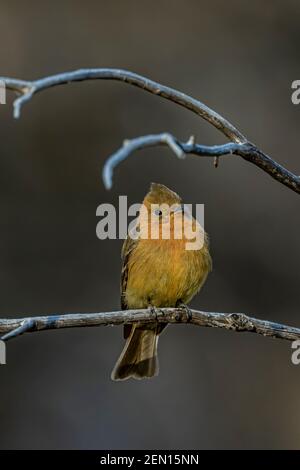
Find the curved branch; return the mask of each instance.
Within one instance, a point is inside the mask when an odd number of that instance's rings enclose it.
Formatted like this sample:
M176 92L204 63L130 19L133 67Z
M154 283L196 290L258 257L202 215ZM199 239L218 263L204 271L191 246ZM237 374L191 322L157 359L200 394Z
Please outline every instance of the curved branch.
M201 102L175 89L166 86L142 76L126 70L105 68L97 68L93 69L82 69L58 74L33 81L26 81L4 77L0 77L0 80L4 82L7 89L20 92L23 96L14 102L14 115L17 119L20 116L21 108L26 101L30 100L34 94L48 88L72 82L87 80L100 79L118 80L138 87L150 93L154 94L171 101L190 110L205 119L231 140L237 142L244 142L248 140L227 120Z
M207 312L182 308L164 308L160 309L149 309L127 310L111 312L105 312L85 314L70 314L46 316L30 317L18 319L0 319L0 333L6 333L1 339L6 341L27 332L31 332L64 328L106 326L129 324L137 322L149 323L164 322L175 324L184 324L189 323L197 326L221 328L238 332L248 332L260 334L260 335L292 341L300 339L300 328L290 327L290 326L250 317L242 313L226 313Z
M106 160L103 170L103 178L104 184L107 189L111 189L114 168L131 154L136 151L144 148L162 145L168 145L174 152L177 157L182 158L188 154L204 157L218 157L228 155L237 155L259 167L273 178L298 193L300 193L300 177L292 173L266 155L254 145L248 142L242 143L228 143L221 145L207 146L194 143L193 138L185 143L179 141L173 136L166 133L143 136L130 140L126 140L121 148Z
M78 81L102 79L118 80L133 85L151 93L171 101L193 112L206 120L225 135L231 142L241 145L231 146L227 144L219 146L202 146L195 144L181 143L171 135L165 133L158 136L147 136L129 141L130 145L125 152L124 147L110 158L104 170L104 179L107 189L112 186L112 171L116 164L123 160L134 150L149 146L160 145L169 145L180 158L187 153L203 156L212 156L217 157L221 155L232 154L238 155L262 169L275 179L295 192L300 193L300 176L294 174L276 162L250 142L246 137L227 120L201 102L175 89L166 86L142 76L126 70L105 68L96 68L94 69L82 69L55 75L32 81L26 81L4 77L0 77L1 81L5 83L6 88L21 94L14 102L14 117L19 118L22 106L32 98L34 94L52 87Z

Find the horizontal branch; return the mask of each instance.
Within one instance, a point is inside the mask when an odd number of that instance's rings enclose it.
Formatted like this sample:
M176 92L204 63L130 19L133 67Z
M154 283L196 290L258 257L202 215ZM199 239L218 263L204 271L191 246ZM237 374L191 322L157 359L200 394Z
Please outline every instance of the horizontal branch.
M1 82L5 84L7 88L21 95L14 102L14 117L19 118L22 106L27 102L37 93L52 87L78 81L101 79L117 80L140 88L148 92L173 102L193 112L203 118L220 131L232 142L240 145L236 146L227 144L209 147L196 144L190 145L178 142L175 138L166 133L155 136L147 136L131 140L130 145L126 150L124 147L110 158L104 170L104 181L107 188L112 186L112 171L116 164L125 159L132 151L146 147L157 145L169 145L175 152L177 156L181 157L188 153L200 156L215 156L218 160L219 156L227 154L235 154L252 163L295 192L300 194L300 176L294 174L276 162L250 142L242 133L227 120L203 103L175 89L166 86L142 76L126 70L103 68L83 69L58 74L32 81L27 81L4 77L0 77Z
M151 323L192 324L198 326L219 328L239 332L247 332L256 333L265 336L283 339L291 341L300 339L300 329L277 323L250 317L242 313L223 313L207 312L196 310L191 310L184 308L164 308L160 309L149 309L129 310L83 314L79 313L75 314L69 314L45 316L30 317L18 319L0 319L0 333L4 334L1 339L6 341L27 332L32 332L65 328L80 327L110 326L137 323L135 322Z

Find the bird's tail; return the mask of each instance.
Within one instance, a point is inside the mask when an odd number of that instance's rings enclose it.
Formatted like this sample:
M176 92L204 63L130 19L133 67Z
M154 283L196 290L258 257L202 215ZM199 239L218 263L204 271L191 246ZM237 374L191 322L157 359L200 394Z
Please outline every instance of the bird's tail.
M157 327L142 325L138 325L133 324L131 330L130 334L126 341L124 348L112 372L111 376L112 380L125 380L131 377L137 379L149 378L158 374L159 367L158 363L157 350L158 336Z

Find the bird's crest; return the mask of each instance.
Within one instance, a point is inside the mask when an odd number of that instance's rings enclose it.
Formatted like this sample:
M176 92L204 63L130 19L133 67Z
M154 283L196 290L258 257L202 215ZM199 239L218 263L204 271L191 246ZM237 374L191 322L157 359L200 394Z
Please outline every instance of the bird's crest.
M162 184L156 183L151 183L150 190L145 197L144 202L146 204L166 204L171 205L180 203L181 199L179 195Z

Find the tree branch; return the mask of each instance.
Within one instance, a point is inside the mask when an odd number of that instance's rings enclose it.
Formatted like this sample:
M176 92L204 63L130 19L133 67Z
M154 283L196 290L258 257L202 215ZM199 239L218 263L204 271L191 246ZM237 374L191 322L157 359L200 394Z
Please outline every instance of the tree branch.
M256 333L265 336L293 341L300 339L300 329L277 323L250 317L242 313L223 313L207 312L182 308L163 308L161 309L149 309L127 310L111 312L105 312L85 314L69 314L31 317L18 319L0 319L0 333L6 333L1 339L6 341L27 332L31 332L64 328L81 327L110 326L135 323L140 322L146 323L165 322L173 324L191 324L203 327L208 327L221 328L238 332L247 332Z
M300 194L300 178L289 171L261 151L254 145L249 142L241 143L228 143L221 145L208 146L196 144L191 139L185 143L178 141L173 135L166 133L143 136L130 140L126 140L121 148L106 160L103 170L103 180L107 189L111 189L114 168L131 154L136 151L148 147L152 147L160 145L168 145L178 158L184 158L187 154L191 154L202 157L218 157L228 155L237 155L257 166L274 178L294 191Z
M95 69L83 69L59 74L32 81L27 81L9 78L10 77L0 77L0 80L5 83L7 89L20 93L22 96L14 101L14 117L19 118L22 106L35 94L43 90L56 86L78 81L101 79L105 79L121 81L138 87L150 93L154 94L171 101L190 110L203 118L209 122L231 140L237 142L245 142L247 140L231 123L201 102L181 92L129 71L117 69L103 68L97 68Z
M195 113L206 120L225 135L232 142L239 145L231 146L227 144L211 147L194 144L180 143L176 138L165 133L154 136L140 137L129 142L130 146L126 150L124 147L110 158L104 170L104 181L108 189L112 184L112 174L113 168L135 150L157 145L169 145L179 157L187 153L202 156L212 156L217 157L229 154L237 155L257 166L278 181L300 195L300 176L294 174L276 162L250 142L246 137L227 120L201 102L181 92L126 70L102 68L96 69L83 69L59 74L32 81L19 80L6 77L0 77L8 89L9 89L22 95L14 101L14 117L19 118L22 106L32 98L34 94L52 87L78 81L97 79L107 79L121 81L133 85L151 93L171 101Z

